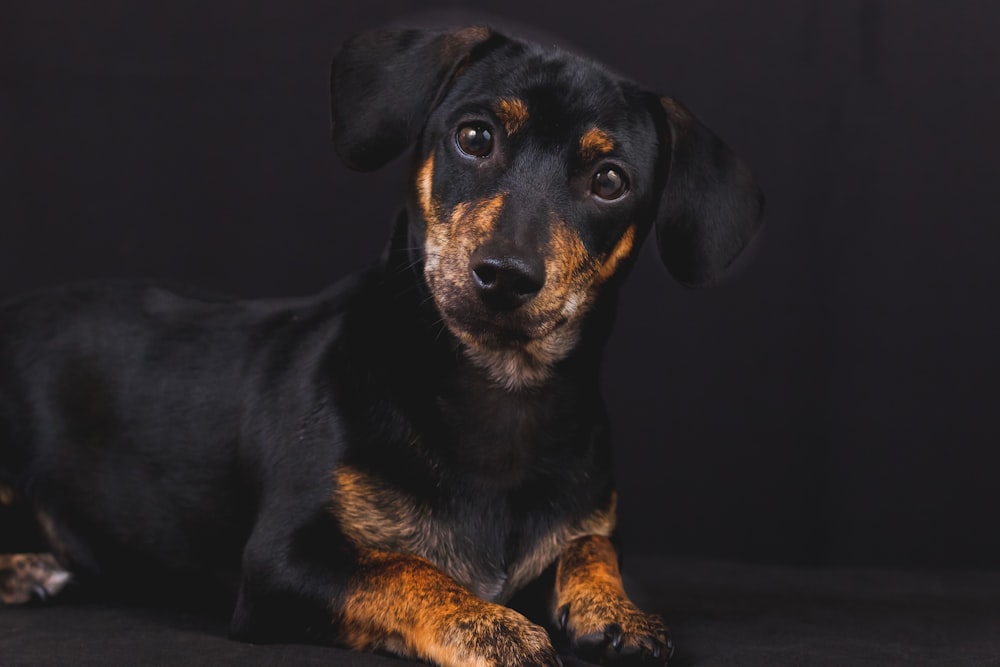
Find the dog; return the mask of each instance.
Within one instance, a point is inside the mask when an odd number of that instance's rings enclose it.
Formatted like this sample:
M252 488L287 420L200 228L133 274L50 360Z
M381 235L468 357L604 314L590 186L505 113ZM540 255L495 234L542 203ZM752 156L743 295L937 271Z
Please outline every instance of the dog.
M0 557L0 600L11 605L58 594L65 587L144 586L161 575L231 577L235 590L230 636L245 641L317 641L420 659L439 665L560 665L554 641L593 661L667 661L674 647L662 619L638 610L623 590L614 543L616 488L611 475L609 429L597 378L622 282L652 227L667 270L686 286L716 281L753 237L762 220L762 195L745 164L677 100L655 94L579 56L476 27L450 31L383 29L356 36L336 56L331 77L333 140L337 152L352 169L374 170L414 147L412 176L386 252L376 266L310 298L261 301L227 299L158 284L81 285L52 289L10 300L0 310L0 495L7 543L24 543ZM545 591L542 627L504 603L534 585Z

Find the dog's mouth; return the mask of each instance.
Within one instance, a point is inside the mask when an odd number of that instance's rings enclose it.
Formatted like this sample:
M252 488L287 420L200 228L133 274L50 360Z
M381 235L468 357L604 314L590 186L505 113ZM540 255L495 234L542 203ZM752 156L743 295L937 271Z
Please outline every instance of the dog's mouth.
M523 348L548 337L568 324L569 318L558 314L546 317L532 316L518 312L503 313L499 314L481 312L474 308L472 313L462 308L449 308L439 303L439 311L446 326L461 342L481 347L501 349Z
M443 322L460 343L467 358L487 373L492 380L501 386L513 390L536 387L549 380L554 365L567 356L577 343L580 331L578 318L562 316L535 318L512 313L489 316L478 314L453 314L441 308Z

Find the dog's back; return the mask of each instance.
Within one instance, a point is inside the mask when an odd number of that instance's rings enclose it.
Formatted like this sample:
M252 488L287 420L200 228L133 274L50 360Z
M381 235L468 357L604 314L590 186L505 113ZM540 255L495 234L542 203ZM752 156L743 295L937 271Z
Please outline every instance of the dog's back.
M229 300L188 290L145 285L99 284L46 290L5 303L0 310L0 482L12 506L23 489L40 502L30 509L83 577L96 572L125 574L155 566L178 570L239 568L239 553L250 529L255 502L247 488L255 465L250 452L240 450L256 427L255 414L280 391L282 369L294 365L294 357L309 353L309 329L321 329L325 338L338 315L335 301L326 301L319 312L308 299L266 302ZM82 528L87 538L75 538Z

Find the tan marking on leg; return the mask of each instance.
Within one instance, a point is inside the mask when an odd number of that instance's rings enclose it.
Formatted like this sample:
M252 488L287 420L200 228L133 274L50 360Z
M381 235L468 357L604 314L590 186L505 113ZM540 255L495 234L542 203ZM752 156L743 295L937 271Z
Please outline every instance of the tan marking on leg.
M526 105L521 99L515 98L502 98L496 102L495 112L505 128L508 135L512 135L517 132L528 118L528 110Z
M669 652L669 636L662 620L657 616L644 613L631 602L624 591L619 571L617 556L609 538L602 536L585 536L571 542L560 557L556 574L556 599L553 611L554 618L559 624L565 614L565 631L575 649L593 652L643 653L665 661ZM616 634L620 636L621 645L617 650L611 646Z
M346 537L357 547L401 550L408 546L412 549L419 549L419 541L428 536L430 515L427 509L419 506L410 498L351 466L343 465L334 470L335 491L333 501L334 512Z
M573 597L584 597L599 591L602 595L611 595L615 597L624 597L624 591L618 569L617 556L609 540L604 536L588 536L579 538L569 545L560 557L557 574L557 594L564 602Z
M429 508L408 495L386 484L377 478L348 465L341 465L334 472L335 489L332 499L332 511L345 535L354 547L360 550L382 551L419 556L484 599L502 602L539 575L561 555L567 544L580 537L590 535L610 536L616 524L616 496L612 495L608 505L575 522L555 525L546 535L542 536L518 559L508 564L506 577L492 582L468 558L469 554L456 548L456 539L447 522L437 520Z
M408 494L386 483L376 476L342 464L334 472L335 487L332 502L332 511L346 537L355 548L410 554L426 559L466 587L487 599L495 599L502 594L503 580L490 580L469 556L469 551L458 548L449 524L434 517L430 507Z
M7 506L13 504L16 498L16 494L10 486L0 485L0 506Z
M607 133L597 127L593 127L582 135L579 144L579 153L581 157L585 162L589 162L603 155L610 153L614 148L614 142Z
M422 558L379 551L361 552L358 570L349 583L344 597L336 614L341 642L352 648L364 650L389 650L402 656L426 660L443 667L490 667L524 665L557 665L557 657L545 630L508 608L481 600Z
M532 550L511 570L510 585L515 591L539 576L545 569L559 558L568 544L581 537L593 535L610 537L616 525L617 494L613 494L607 507L600 509L576 524L560 526L538 541Z

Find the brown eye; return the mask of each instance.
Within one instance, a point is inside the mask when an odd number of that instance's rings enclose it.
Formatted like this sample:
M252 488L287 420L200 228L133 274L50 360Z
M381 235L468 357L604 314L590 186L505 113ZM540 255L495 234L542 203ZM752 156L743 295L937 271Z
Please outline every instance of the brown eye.
M627 181L622 171L615 167L610 165L601 168L594 176L591 185L591 192L596 196L605 200L614 200L619 198L624 195L628 188Z
M461 151L466 154L473 157L485 157L489 155L493 148L493 135L489 128L478 124L468 124L460 127L456 137L456 141Z

